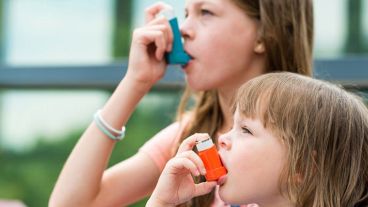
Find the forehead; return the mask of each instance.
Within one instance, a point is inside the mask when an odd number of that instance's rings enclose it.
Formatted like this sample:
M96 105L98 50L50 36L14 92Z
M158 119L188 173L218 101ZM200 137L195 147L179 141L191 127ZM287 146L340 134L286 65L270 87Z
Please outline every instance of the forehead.
M206 5L223 6L223 4L229 3L229 0L186 0L185 2L185 6L186 8L190 6L197 6Z
M251 119L258 118L256 117L250 117L249 115L249 117L245 115L245 114L240 111L239 106L237 106L234 112L234 121L236 122L240 122L245 119L249 118Z

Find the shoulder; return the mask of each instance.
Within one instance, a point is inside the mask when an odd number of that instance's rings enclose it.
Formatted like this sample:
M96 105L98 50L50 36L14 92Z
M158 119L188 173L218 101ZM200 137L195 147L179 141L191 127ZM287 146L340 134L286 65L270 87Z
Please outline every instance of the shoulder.
M190 112L184 114L176 121L160 131L155 135L152 137L150 141L157 142L162 142L171 143L173 144L180 141L180 137L181 137L183 132L187 127L191 121L194 115Z
M159 169L162 170L168 160L172 158L175 154L178 144L179 146L180 139L186 127L190 122L191 118L191 114L184 114L182 118L166 127L160 131L149 140L141 147L139 151L144 153L148 155L156 164Z

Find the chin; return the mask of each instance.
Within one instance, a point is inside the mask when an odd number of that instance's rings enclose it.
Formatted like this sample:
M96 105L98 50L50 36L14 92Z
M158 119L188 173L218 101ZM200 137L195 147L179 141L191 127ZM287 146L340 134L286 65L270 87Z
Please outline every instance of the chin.
M214 87L210 84L205 82L205 80L201 79L203 80L199 80L195 79L197 80L189 79L187 76L186 78L186 82L191 89L196 92L210 90L215 89L215 87Z
M231 192L228 192L227 187L226 189L226 184L225 184L221 186L220 185L219 192L219 196L223 202L224 201L225 203L229 203L233 204L232 200L233 201L232 195L233 196Z
M190 82L192 81L187 81L187 83L192 91L197 92L206 90L210 90L208 88L203 86L204 85L199 82L194 82L196 81Z
M227 188L226 184L220 186L219 191L219 196L221 199L223 201L228 204L237 205L241 205L245 203L246 203L246 201L239 199L237 195L236 196L236 192L240 192L239 189L238 189L231 191Z

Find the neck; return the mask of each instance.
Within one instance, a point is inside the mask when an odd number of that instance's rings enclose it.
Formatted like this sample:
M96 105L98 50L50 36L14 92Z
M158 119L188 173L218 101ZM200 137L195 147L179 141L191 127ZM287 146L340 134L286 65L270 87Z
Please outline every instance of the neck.
M286 196L286 192L282 192L282 193L273 194L269 195L267 199L262 199L258 201L259 206L266 207L296 207L295 203L293 202Z
M224 123L222 127L217 131L220 133L224 133L232 128L233 120L233 113L231 108L238 88L251 79L260 75L264 74L266 71L265 62L265 58L263 54L259 56L254 56L252 64L250 64L248 68L244 74L244 76L239 76L229 83L220 87L218 90L220 105L224 118Z
M267 206L272 207L295 207L295 204L294 204L290 201L287 199L281 199L283 200L279 200L266 204L258 204L263 207L269 207Z
M232 106L233 98L235 94L236 91L232 90L219 90L218 92L220 105L222 113L223 113L224 121L223 125L222 126L218 131L218 133L222 134L228 131L232 128L233 120L233 113L231 108Z

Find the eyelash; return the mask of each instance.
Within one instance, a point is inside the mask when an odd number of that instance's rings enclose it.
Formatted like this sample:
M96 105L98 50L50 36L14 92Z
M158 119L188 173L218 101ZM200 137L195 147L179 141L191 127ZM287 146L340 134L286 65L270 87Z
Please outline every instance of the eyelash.
M241 127L242 131L245 133L247 133L253 135L251 131L246 127Z
M199 13L202 15L213 15L213 12L210 11L206 9L200 9ZM184 16L186 18L189 16L187 11Z
M201 9L200 11L201 15L211 15L214 14L210 11L206 9Z

